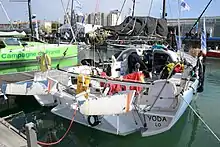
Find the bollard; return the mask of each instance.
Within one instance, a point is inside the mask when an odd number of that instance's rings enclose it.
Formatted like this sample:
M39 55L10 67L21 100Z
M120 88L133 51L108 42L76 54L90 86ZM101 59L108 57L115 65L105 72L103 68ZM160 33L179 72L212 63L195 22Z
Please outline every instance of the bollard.
M38 147L37 141L37 137L36 132L34 129L35 126L34 123L30 122L32 123L29 123L25 125L26 132L27 142L27 146L30 147Z

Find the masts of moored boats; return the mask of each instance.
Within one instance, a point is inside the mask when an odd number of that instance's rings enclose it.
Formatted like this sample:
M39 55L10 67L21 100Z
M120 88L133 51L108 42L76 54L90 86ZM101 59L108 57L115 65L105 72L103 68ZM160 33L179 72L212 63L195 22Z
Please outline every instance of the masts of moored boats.
M162 14L162 18L165 18L167 14L166 13L166 0L163 0L163 5Z
M28 0L28 6L29 20L29 25L31 32L31 39L33 36L33 31L32 18L31 5L31 0Z

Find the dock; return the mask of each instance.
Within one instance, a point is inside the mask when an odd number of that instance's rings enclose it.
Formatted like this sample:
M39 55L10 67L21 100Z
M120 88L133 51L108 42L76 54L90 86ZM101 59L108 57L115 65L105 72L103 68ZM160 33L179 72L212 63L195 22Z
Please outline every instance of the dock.
M27 144L26 135L25 135L17 130L17 129L10 124L6 121L4 119L0 118L0 147L27 147Z

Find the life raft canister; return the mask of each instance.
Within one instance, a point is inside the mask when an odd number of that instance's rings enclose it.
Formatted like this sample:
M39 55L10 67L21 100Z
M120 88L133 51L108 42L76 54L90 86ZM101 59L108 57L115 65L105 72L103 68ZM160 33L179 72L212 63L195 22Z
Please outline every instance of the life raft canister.
M40 55L40 70L43 72L47 71L47 70L51 69L51 60L50 56L45 53L43 53L41 57Z

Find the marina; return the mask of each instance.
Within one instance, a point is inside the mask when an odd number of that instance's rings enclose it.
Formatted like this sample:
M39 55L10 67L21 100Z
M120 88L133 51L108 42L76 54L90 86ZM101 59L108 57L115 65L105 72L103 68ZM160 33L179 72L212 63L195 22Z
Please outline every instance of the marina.
M74 146L80 147L123 146L148 146L191 147L220 146L220 134L218 118L218 103L220 66L218 56L219 40L216 36L218 29L218 16L214 22L210 17L206 17L208 9L214 1L210 0L204 3L204 7L195 20L190 19L190 25L186 28L182 18L182 14L191 10L188 0L176 0L176 8L170 5L170 0L161 0L161 9L160 16L156 17L151 14L155 1L148 2L149 6L148 15L142 16L136 14L140 9L136 0L124 0L120 10L111 10L107 16L99 11L100 0L96 0L95 13L87 14L81 12L84 4L77 0L68 0L68 4L61 0L60 7L64 13L64 19L49 24L45 18L43 23L39 20L42 16L32 13L32 8L37 6L32 0L21 1L28 5L28 19L27 26L12 22L5 5L18 1L3 2L0 0L1 7L10 27L2 30L0 24L0 147L12 147L17 146L21 147ZM171 8L175 8L177 12L176 19L169 19L171 14ZM124 14L124 7L128 7L130 1L129 14ZM168 7L170 7L170 13L166 12Z
M182 147L186 146L195 147L199 146L204 147L209 146L219 146L218 142L212 136L204 127L203 125L193 113L189 108L183 116L173 128L169 131L160 135L147 138L141 138L138 132L123 138L112 135L91 129L78 124L74 123L69 133L61 143L57 145L58 147L67 146L92 146L109 147L113 145L118 146L136 146L145 147L147 143L150 146L158 146L164 145L172 147ZM207 123L211 125L212 129L218 134L220 133L219 126L218 128L219 123L216 118L220 117L218 112L217 112L219 100L217 96L218 92L219 80L215 80L219 77L220 70L220 64L215 61L220 61L213 59L207 61L207 66L206 79L204 85L205 88L204 93L195 96L194 100L191 104L203 118ZM46 110L42 111L37 101L30 101L31 97L30 97L24 101L20 102L19 111L24 109L25 115L21 114L14 118L9 121L11 124L17 128L22 128L26 117L28 122L33 122L35 116L38 118L34 121L38 123L38 134L39 140L44 140L49 129L49 128L53 128L56 133L58 138L62 137L69 125L69 121L53 115L50 111ZM27 106L31 103L34 106ZM210 110L212 112L210 115Z

